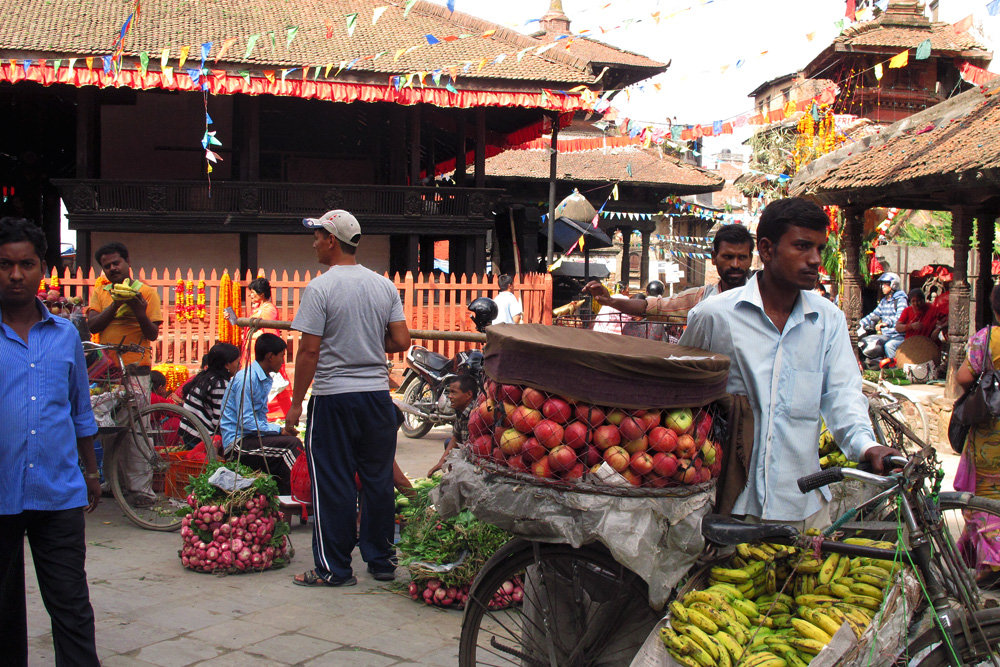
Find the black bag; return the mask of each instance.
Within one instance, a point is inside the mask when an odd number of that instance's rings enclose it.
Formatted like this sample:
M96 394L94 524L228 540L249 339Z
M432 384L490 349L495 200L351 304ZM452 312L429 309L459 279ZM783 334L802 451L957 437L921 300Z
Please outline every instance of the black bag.
M987 422L994 421L1000 414L1000 373L994 368L992 360L991 343L992 326L987 331L985 362L983 371L972 386L955 402L948 430L949 441L956 452L961 453L971 427Z

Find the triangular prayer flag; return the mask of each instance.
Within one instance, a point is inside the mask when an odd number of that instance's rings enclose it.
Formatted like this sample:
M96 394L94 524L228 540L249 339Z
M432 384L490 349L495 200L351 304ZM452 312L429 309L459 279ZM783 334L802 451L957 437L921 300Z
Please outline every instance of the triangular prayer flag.
M303 73L302 77L303 81L307 80L308 74L309 74L310 66L303 66Z
M346 15L345 14L347 31L349 36L353 36L353 34L356 24L358 13L354 12Z
M916 60L923 60L930 57L932 49L931 41L930 39L926 39L917 46L915 57Z
M214 60L217 64L218 60L223 57L228 49L237 41L237 38L228 38L224 41L222 46L219 51Z
M139 52L140 68L140 74L145 75L147 71L148 67L149 60L149 56L148 52Z
M275 70L263 70L263 74L266 80L267 80L272 84L274 84L276 80L275 75Z
M372 19L372 25L374 26L385 11L389 7L385 6L381 6L383 7L378 7L374 9Z
M441 75L441 70L435 70L432 75L432 80L436 86L440 86L441 79L442 73Z
M247 46L244 57L245 59L250 57L254 48L254 47L260 36L259 34L254 34L249 36Z
M170 50L169 48L164 48L161 52L160 62L161 70L166 67L169 60L169 56Z
M288 27L286 31L286 49L290 49L291 44L297 34L299 27Z
M478 65L477 72L482 70L482 69L486 64L488 59L484 58L482 58Z
M446 5L450 13L455 11L455 0L447 0Z
M243 70L238 72L238 74L245 82L249 86L251 83L249 70Z
M111 68L112 60L112 56L109 55L102 58L103 64L103 69L106 74L110 72ZM25 69L26 71L31 61L27 60L25 62Z
M987 6L987 10L990 16L997 16L1000 12L1000 0L992 0Z
M892 58L889 63L889 68L901 68L907 66L908 62L908 50L905 50Z
M396 53L393 59L394 62L398 60L406 51L406 49L399 49Z
M197 85L201 77L201 70L192 68L187 70L187 72L192 82Z
M528 48L523 49L517 53L517 62L520 63L523 57L526 53L532 47L528 47Z
M76 63L78 59L76 58L71 58L68 64L69 76L72 76L73 71Z
M428 43L428 45L432 45L440 43L440 41L431 34L426 34L425 37Z
M61 66L62 61L61 59L57 59L53 61L53 73L54 77L58 78L58 71Z
M208 42L201 45L201 68L204 68L204 64L206 60L208 55L211 51L214 42Z
M180 52L178 69L183 69L186 61L188 57L190 46L182 46Z
M375 54L373 58L373 62L377 61L379 58L387 53L386 51L382 51L376 54Z
M333 66L333 63L329 63L325 66L324 75L325 78L329 78L329 73Z
M816 34L816 32L810 32L812 33L807 33L806 36L808 42L812 42Z
M405 20L416 2L416 0L407 0L405 6L403 17Z
M971 14L969 15L953 25L954 30L956 34L963 33L967 31L972 27L973 23L973 15Z
M353 60L348 64L346 69L349 71L360 61L363 60L360 58L356 58Z
M173 85L174 81L173 68L168 66L163 68L161 72L163 78L168 84Z
M611 193L611 197L616 201L619 199L619 194L617 182L613 187L613 189Z
M328 17L325 21L326 31L326 38L331 39L333 35L334 24Z
M341 60L338 69L334 76L335 76L339 75L341 71L345 68L347 64L347 60Z

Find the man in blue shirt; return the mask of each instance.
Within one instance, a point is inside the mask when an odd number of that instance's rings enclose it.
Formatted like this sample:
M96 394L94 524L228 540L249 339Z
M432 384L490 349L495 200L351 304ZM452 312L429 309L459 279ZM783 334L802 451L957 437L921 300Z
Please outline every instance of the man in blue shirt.
M908 297L900 288L900 281L899 276L893 273L885 272L877 280L883 295L876 309L859 321L859 337L869 327L874 326L877 332L885 337L884 349L886 358L895 358L895 354L905 338L904 334L896 331L896 325L902 313L908 306Z
M97 427L90 404L87 369L78 331L67 319L52 316L35 295L45 272L46 241L43 232L25 219L3 218L0 222L0 394L0 562L0 641L6 665L28 665L24 556L24 537L28 537L43 603L51 616L56 665L100 665L96 653L94 617L85 572L86 545L84 508L91 513L98 505L101 493L93 440Z
M827 526L830 522L827 506L830 498L826 487L803 496L795 485L798 478L820 470L817 444L822 416L841 449L853 460L868 459L880 473L884 456L899 452L876 443L868 415L858 365L851 348L845 317L832 303L811 291L816 286L828 220L822 209L805 199L793 198L769 203L762 215L757 229L759 254L764 268L744 285L701 303L691 313L680 343L727 355L731 361L727 392L748 397L754 420L754 439L748 462L747 481L731 512L755 520L797 524L802 529Z
M278 335L263 332L257 339L254 346L255 360L249 367L237 372L230 382L223 398L220 428L227 457L249 467L275 476L280 495L291 494L290 479L292 466L302 450L302 444L296 436L283 434L280 425L267 422L268 398L273 382L270 374L279 372L285 361L286 344Z

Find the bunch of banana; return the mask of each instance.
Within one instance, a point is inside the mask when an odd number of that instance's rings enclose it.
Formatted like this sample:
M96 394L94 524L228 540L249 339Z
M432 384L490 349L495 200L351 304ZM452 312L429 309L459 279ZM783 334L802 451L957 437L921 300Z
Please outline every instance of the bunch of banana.
M743 657L749 657L746 647L751 639L752 620L759 617L757 606L743 595L735 585L720 583L701 591L690 592L681 599L670 603L670 626L662 629L660 636L670 654L681 664L691 667L734 667L739 664L749 664ZM771 663L766 667L784 667L784 663Z
M857 463L849 460L842 452L831 433L826 429L825 422L819 440L819 462L822 470L832 467L856 467Z
M125 279L123 282L111 285L109 291L114 301L124 302L132 300L138 295L141 284L138 280Z

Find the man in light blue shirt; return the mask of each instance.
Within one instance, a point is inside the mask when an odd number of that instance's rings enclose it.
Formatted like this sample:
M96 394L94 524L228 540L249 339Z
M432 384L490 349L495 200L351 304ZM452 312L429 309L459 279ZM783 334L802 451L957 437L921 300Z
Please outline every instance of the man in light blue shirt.
M801 529L830 525L827 504L831 496L826 488L804 495L797 489L796 479L820 470L817 444L822 417L844 453L853 460L868 459L880 473L884 456L899 452L877 445L869 420L858 366L852 351L845 316L831 302L810 291L816 286L828 220L821 208L805 199L791 198L768 204L757 228L759 254L764 268L743 286L700 303L691 313L680 343L727 355L731 360L727 391L748 397L756 424L747 482L731 513L757 520L797 523Z
M268 397L273 382L271 374L279 372L285 360L286 344L278 335L263 332L257 339L254 346L255 360L250 366L237 372L230 382L224 395L220 428L227 458L234 459L251 468L269 473L276 478L280 495L290 495L291 468L302 449L302 444L295 436L283 434L281 426L267 421Z
M0 508L0 643L4 665L28 666L28 642L24 558L25 536L31 549L40 594L51 619L55 663L61 665L98 666L94 619L85 572L86 544L84 507L88 513L97 508L101 493L93 440L98 428L91 408L86 363L78 331L68 319L52 316L35 295L45 272L46 239L42 231L25 219L0 218L0 369Z

